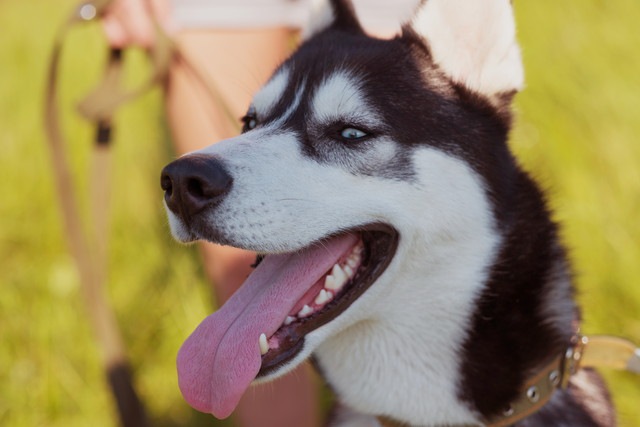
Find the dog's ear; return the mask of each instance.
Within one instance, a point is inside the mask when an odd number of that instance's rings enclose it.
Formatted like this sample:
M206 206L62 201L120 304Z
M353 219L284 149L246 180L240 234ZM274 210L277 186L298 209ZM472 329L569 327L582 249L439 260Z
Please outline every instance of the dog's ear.
M364 32L357 18L352 4L350 0L314 0L312 3L312 19L306 27L302 35L302 39L307 39L316 34L330 27L349 32L364 33Z
M515 36L515 24L510 0L422 0L413 20L403 28L406 38L417 34L426 45L434 61L453 81L493 99L502 95L520 90L523 86L524 76L520 53Z

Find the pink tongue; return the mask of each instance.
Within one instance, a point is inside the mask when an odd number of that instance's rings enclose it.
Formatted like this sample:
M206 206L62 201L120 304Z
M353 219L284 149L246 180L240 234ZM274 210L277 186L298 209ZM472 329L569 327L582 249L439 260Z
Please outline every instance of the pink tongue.
M273 255L267 256L223 307L205 319L185 342L178 353L177 362L179 384L182 394L189 404L199 411L210 413L219 418L227 418L237 405L240 398L260 370L261 358L258 341L260 334L265 333L268 338L279 328L290 311L310 287L314 284L345 254L357 243L356 235L343 235L293 254Z

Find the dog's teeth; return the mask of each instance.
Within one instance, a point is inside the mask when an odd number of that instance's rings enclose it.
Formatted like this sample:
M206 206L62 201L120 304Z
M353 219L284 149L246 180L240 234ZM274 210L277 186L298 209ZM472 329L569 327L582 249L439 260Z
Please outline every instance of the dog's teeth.
M316 298L314 302L318 305L322 305L329 301L328 292L324 289L322 289Z
M349 265L345 265L343 268L344 271L349 278L352 278L354 274L354 270Z
M327 289L333 290L337 290L340 288L337 283L335 279L332 275L327 275L325 279L324 287Z
M285 319L284 324L285 326L289 325L295 321L295 317L289 316L288 315Z
M309 316L312 312L313 314L313 309L307 305L304 305L302 309L299 311L297 315L301 318Z
M332 270L331 274L327 275L325 279L325 283L324 287L330 290L337 291L341 289L347 281L348 277L344 270L340 266L339 264L335 264Z
M347 259L346 261L347 265L353 269L355 269L359 263L360 261L360 257L350 255Z
M345 284L348 279L348 278L344 271L340 266L339 264L335 264L333 268L331 273L335 280L336 281L337 289L340 289Z
M266 334L262 333L259 338L260 353L262 355L266 354L269 350L269 346L268 344Z

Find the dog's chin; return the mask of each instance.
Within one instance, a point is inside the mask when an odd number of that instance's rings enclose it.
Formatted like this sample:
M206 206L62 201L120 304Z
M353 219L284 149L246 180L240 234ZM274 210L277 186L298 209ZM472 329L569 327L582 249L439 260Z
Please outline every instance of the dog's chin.
M300 357L302 353L309 354L310 350L305 348L305 336L331 322L344 312L375 283L392 261L399 243L399 234L393 227L383 224L371 224L366 226L329 236L315 242L311 246L321 245L326 241L348 234L356 236L357 242L346 256L339 260L335 265L340 265L346 276L342 284L333 282L336 278L327 278L336 274L335 266L320 279L297 305L302 305L309 294L317 295L324 290L325 296L313 300L314 304L304 304L296 316L287 316L284 323L269 337L269 350L262 355L261 366L257 379L264 380L280 376L305 359ZM298 306L292 311L297 312ZM270 257L267 253L264 258ZM305 311L305 306L310 308Z

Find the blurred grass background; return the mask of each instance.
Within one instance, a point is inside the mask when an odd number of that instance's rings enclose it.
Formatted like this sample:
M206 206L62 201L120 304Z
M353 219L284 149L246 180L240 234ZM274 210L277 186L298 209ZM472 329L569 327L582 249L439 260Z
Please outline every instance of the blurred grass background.
M511 144L523 163L547 189L576 269L579 298L584 308L584 331L591 333L616 333L640 342L640 148L636 135L640 134L640 28L640 3L636 0L542 0L516 2L516 13L529 87L516 98L517 120ZM74 3L69 0L0 0L0 180L2 187L0 201L0 425L15 427L48 426L115 426L115 418L94 341L86 319L73 262L66 252L42 127L42 104L46 66L55 30ZM156 427L222 425L188 408L179 394L173 363L181 342L211 309L210 296L195 249L180 246L171 241L162 206L158 178L161 167L173 157L164 122L160 92L156 90L118 113L113 168L109 293L126 341L137 384ZM80 190L86 189L92 128L71 112L71 105L85 94L101 74L106 49L97 26L75 30L66 47L62 68L63 126L72 143L69 151ZM640 379L627 374L607 373L619 411L620 427L640 426ZM143 54L132 55L131 80L140 80L146 71Z

